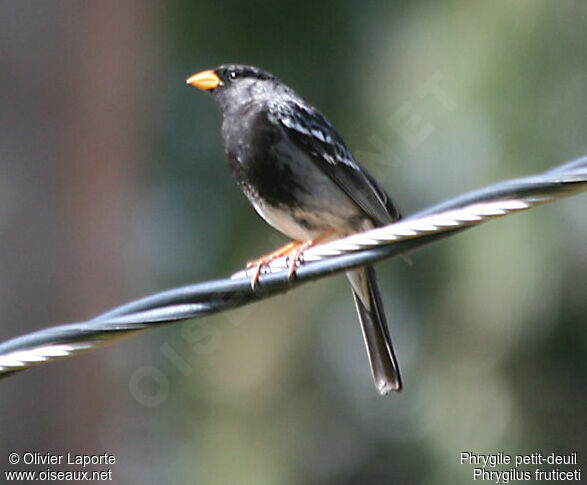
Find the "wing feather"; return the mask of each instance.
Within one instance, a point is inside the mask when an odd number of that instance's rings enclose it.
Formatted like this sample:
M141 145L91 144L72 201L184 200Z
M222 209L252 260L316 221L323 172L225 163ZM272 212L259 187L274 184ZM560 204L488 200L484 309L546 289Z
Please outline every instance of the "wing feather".
M369 173L364 170L355 160L339 134L327 118L314 108L299 102L294 99L286 100L281 99L279 103L270 104L269 114L282 128L289 139L311 156L312 161L331 178L360 209L378 225L384 225L400 218L400 213L384 190Z

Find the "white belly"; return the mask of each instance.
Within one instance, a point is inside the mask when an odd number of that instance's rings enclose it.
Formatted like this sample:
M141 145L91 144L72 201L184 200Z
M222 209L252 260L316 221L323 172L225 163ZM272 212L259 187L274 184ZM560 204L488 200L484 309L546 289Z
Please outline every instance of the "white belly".
M327 232L333 231L332 238L347 235L354 232L348 228L347 219L347 215L337 215L327 212L310 211L301 209L292 212L271 206L258 201L251 201L258 214L270 225L285 235L297 241L307 241L315 239ZM370 221L366 220L364 230L373 227ZM300 220L305 220L307 224L300 223Z

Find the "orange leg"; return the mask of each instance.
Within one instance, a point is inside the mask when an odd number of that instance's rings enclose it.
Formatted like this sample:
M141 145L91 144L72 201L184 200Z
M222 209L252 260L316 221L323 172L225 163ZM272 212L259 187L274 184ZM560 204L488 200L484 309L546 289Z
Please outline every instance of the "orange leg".
M266 264L274 260L287 254L298 246L305 243L298 241L291 241L285 245L269 253L251 261L247 262L247 268L250 268L254 266L258 266L259 263Z
M304 244L304 242L297 241L293 241L269 253L254 260L247 262L247 269L255 267L255 272L252 278L251 284L254 289L256 286L263 267L268 265L272 261L286 255L299 246Z
M326 240L336 233L336 230L330 229L312 240L301 243L291 250L290 251L291 254L289 262L289 267L288 278L291 279L294 277L296 268L305 250Z
M251 280L252 289L256 287L262 268L274 260L284 256L288 256L288 267L289 265L288 278L291 279L294 277L296 268L305 250L325 240L336 232L333 230L329 230L311 241L293 241L274 251L257 259L247 262L247 269L255 266L255 272Z

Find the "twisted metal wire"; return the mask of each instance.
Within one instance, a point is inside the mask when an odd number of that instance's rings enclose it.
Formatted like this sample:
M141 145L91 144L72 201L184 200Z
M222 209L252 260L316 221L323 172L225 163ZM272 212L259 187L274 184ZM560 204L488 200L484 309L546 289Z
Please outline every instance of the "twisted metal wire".
M467 193L409 216L396 223L315 246L306 250L293 280L288 279L288 258L281 258L272 262L261 275L255 289L251 285L251 270L239 271L229 278L199 283L169 290L139 299L113 309L85 322L56 326L41 330L0 343L0 377L4 377L37 365L85 352L135 332L174 322L203 316L242 306L286 291L300 284L394 256L492 219L524 210L587 190L587 156L537 175L509 180Z

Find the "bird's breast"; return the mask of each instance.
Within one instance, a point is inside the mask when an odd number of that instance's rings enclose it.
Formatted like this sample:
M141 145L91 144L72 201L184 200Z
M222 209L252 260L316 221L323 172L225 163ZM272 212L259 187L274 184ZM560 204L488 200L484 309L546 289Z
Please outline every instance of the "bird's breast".
M340 234L355 232L371 222L350 198L336 184L332 179L316 166L308 154L301 150L276 126L269 121L264 112L244 113L239 117L231 116L223 127L223 135L226 153L233 176L258 213L271 225L289 237L300 240L312 239L327 231L333 230Z
M223 135L227 157L233 175L242 189L249 198L260 199L269 204L274 205L296 206L306 189L303 179L303 169L296 167L289 155L280 152L278 147L283 143L282 135L278 129L268 121L265 113L261 111L255 112L244 110L239 117L231 117L227 124L223 128Z

